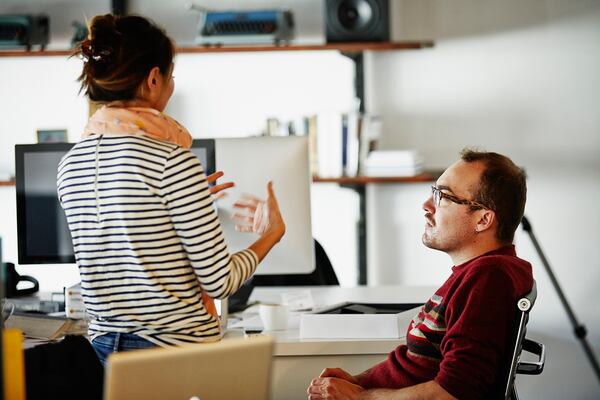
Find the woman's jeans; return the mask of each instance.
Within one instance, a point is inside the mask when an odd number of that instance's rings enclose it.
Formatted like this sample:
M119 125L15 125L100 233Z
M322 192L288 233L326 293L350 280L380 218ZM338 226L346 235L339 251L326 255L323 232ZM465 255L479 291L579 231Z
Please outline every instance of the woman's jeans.
M103 366L105 366L108 355L114 352L148 348L157 347L154 343L148 341L134 334L126 333L107 333L109 334L102 335L96 338L92 341L92 345L97 355Z

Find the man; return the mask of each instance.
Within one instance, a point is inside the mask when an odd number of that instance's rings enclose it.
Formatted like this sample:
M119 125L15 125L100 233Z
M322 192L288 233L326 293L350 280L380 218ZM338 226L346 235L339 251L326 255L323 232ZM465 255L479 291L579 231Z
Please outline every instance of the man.
M398 346L385 361L354 377L340 368L328 368L312 381L307 391L310 399L488 399L500 383L502 369L515 321L515 306L518 298L531 290L533 283L531 264L517 257L512 243L515 231L523 215L526 197L525 173L506 157L495 153L466 150L461 153L461 159L447 169L432 188L432 194L423 205L426 222L422 240L426 247L446 252L453 261L452 274L427 302L408 327L406 345Z

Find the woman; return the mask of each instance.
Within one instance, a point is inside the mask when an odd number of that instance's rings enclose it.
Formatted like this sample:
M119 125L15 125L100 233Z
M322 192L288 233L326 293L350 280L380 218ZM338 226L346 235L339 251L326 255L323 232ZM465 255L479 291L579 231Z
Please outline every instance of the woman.
M107 103L89 119L83 138L59 163L57 179L59 197L66 214L81 278L83 296L90 318L89 335L102 363L112 351L218 340L220 336L218 317L210 305L210 297L225 298L236 291L251 275L259 263L284 234L285 228L271 184L267 184L268 198L256 211L256 202L238 204L252 212L239 229L259 232L259 239L247 249L231 255L228 251L214 207L208 183L221 175L207 178L198 160L188 149L191 144L191 136L184 127L162 113L173 91L173 43L163 30L141 16L118 16L108 15L95 17L91 22L89 38L78 46L75 53L85 61L80 78L82 90L94 101ZM213 187L213 193L223 190L223 185Z

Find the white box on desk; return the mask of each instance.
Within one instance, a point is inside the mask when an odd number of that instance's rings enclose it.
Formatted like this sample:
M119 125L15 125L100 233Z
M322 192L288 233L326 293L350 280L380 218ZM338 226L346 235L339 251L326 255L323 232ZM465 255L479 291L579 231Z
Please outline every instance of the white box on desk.
M406 336L407 329L411 321L418 313L422 305L419 305L398 313L388 314L310 314L302 314L300 318L300 339L322 339L326 338L335 339L391 339L400 338Z
M65 289L65 313L68 318L77 319L84 319L86 312L85 307L82 296L81 288L81 284L78 283Z

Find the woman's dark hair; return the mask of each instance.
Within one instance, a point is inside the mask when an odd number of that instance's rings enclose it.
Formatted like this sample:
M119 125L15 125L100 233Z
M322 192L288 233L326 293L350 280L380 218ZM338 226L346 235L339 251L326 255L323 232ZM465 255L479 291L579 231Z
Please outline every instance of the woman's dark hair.
M523 217L527 193L525 172L517 166L507 157L498 153L479 151L471 149L464 149L461 153L461 159L466 162L481 162L486 167L480 179L479 189L475 196L476 201L489 207L496 213L498 224L496 236L501 243L512 243L515 232Z
M84 92L91 100L103 102L134 99L140 86L153 67L159 67L161 74L166 75L170 69L173 59L174 48L172 40L166 35L165 31L149 20L143 17L134 15L122 16L115 16L111 14L94 16L90 23L88 39L81 42L72 54L81 57L84 61L83 70L78 79L81 83L80 91Z

